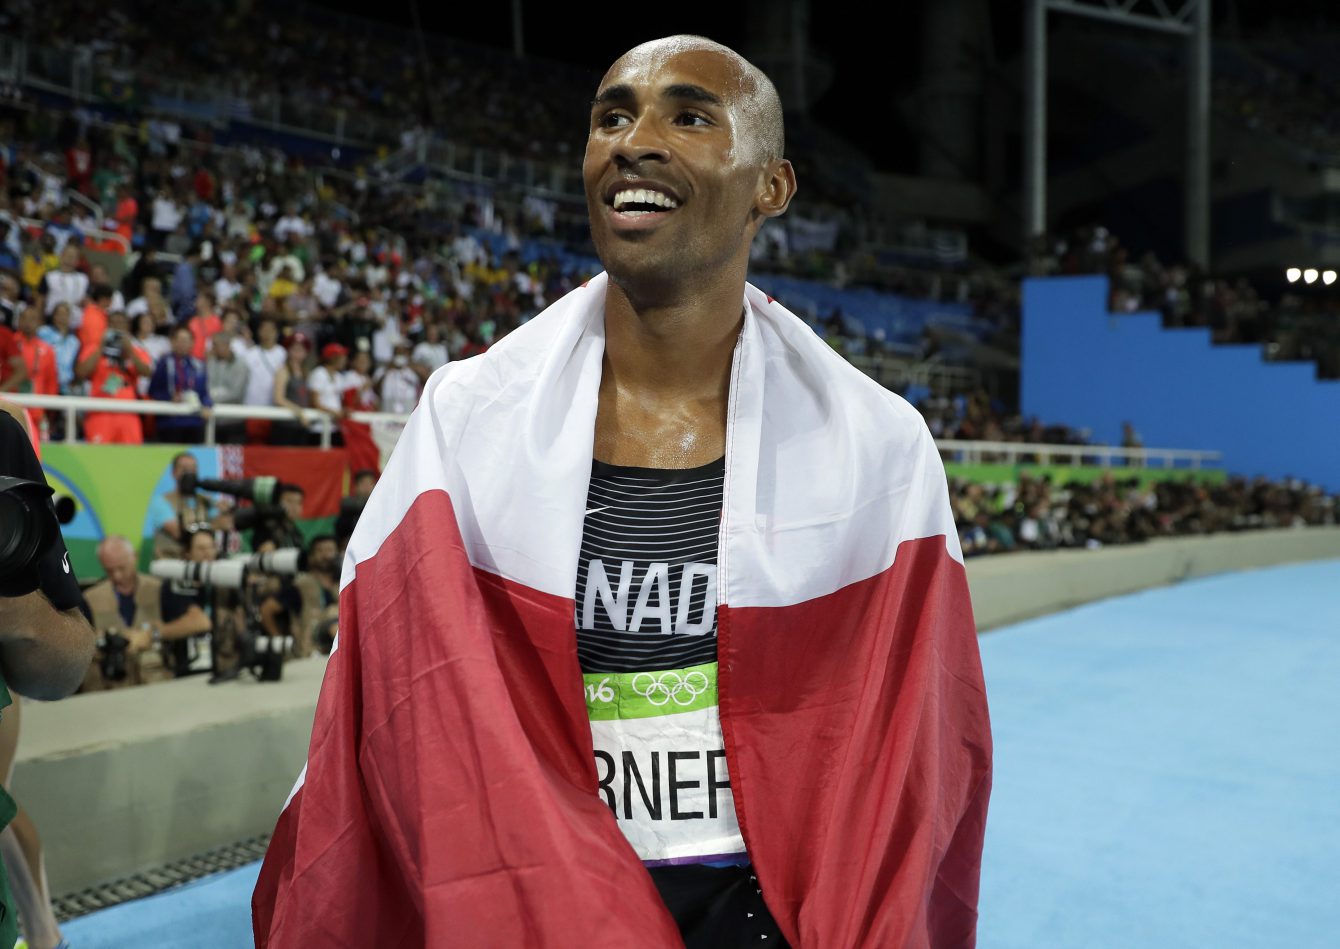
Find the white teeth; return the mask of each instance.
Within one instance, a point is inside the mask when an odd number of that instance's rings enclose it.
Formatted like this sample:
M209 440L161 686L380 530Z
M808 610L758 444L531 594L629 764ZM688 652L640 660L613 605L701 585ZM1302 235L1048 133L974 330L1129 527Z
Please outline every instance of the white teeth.
M679 205L676 200L660 192L643 189L628 189L615 194L613 201L613 205L616 210L621 210L625 204L651 204L669 209L676 209Z

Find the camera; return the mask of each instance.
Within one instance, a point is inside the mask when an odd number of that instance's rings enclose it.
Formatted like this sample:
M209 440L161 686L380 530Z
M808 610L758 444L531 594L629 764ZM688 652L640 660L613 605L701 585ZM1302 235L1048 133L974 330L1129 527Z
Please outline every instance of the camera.
M306 553L295 547L254 554L243 554L223 561L197 562L174 560L155 560L150 563L149 574L160 578L188 584L240 591L241 605L245 619L240 628L234 630L239 659L237 672L227 673L216 670L210 681L214 684L234 678L243 669L249 670L261 681L279 681L282 677L283 660L288 650L290 637L267 635L261 623L259 610L247 581L250 574L291 575L306 568Z
M98 645L102 653L100 664L101 672L105 680L120 682L127 678L127 661L128 639L113 628L107 630L99 640Z
M102 356L113 362L121 362L125 352L122 334L119 330L107 330L103 337L102 344Z
M51 500L52 490L47 484L8 476L0 476L0 596L21 596L36 590L40 582L37 570L37 563L59 536L59 524L69 522L74 516L74 501L64 496L54 505Z
M200 479L193 473L187 473L178 478L178 494L184 496L201 490L217 492L252 502L252 506L235 510L233 516L235 531L252 530L252 546L259 546L267 540L272 540L285 547L301 540L301 532L278 503L278 497L289 485L270 476L239 480Z

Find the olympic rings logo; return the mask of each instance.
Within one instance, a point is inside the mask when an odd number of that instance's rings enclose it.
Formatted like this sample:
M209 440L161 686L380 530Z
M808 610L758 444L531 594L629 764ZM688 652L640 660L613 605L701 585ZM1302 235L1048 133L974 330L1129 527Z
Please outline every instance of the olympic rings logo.
M661 707L672 701L682 707L687 707L708 690L710 683L706 675L698 671L691 672L686 675L676 671L668 671L657 674L646 672L636 673L629 685L636 694L645 698L654 706Z

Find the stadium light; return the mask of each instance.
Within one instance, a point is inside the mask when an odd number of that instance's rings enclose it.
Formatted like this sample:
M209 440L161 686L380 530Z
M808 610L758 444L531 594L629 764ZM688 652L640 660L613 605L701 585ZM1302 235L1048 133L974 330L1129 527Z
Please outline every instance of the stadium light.
M1334 283L1337 278L1337 273L1333 270L1327 270L1323 272L1322 277L1323 283L1328 286Z
M1304 282L1308 284L1314 283L1318 278L1318 271L1314 268L1309 268L1304 271L1303 276Z
M1286 277L1289 283L1296 283L1301 278L1302 272L1300 268L1296 267L1291 267L1286 269Z

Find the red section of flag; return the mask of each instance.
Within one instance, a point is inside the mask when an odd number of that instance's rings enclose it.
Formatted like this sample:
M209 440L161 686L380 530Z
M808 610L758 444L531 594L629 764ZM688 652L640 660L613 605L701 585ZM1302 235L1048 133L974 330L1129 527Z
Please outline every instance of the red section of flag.
M497 946L587 949L591 946L679 947L681 938L646 874L596 790L590 734L574 647L573 602L509 582L470 566L447 495L424 493L341 595L341 634L320 695L304 786L280 818L253 897L253 923L258 947ZM975 943L977 892L991 770L989 723L964 570L938 536L902 543L891 569L827 596L789 607L720 609L721 714L737 812L765 898L789 942L798 949L886 946L968 949Z
M344 451L340 449L299 448L248 446L242 449L242 478L273 476L284 482L300 485L304 490L304 519L338 515L340 501L343 496L348 459Z
M592 946L680 947L678 931L639 861L597 792L591 737L574 645L573 602L502 580L469 565L447 494L436 490L420 496L374 557L362 562L341 596L341 627L319 700L303 787L281 816L252 899L257 947L510 946L544 949Z
M965 949L975 944L977 895L991 771L991 742L985 692L964 567L947 553L942 535L901 543L893 566L879 575L793 607L720 609L719 614L720 710L737 815L769 908L790 944L799 947L895 946Z

